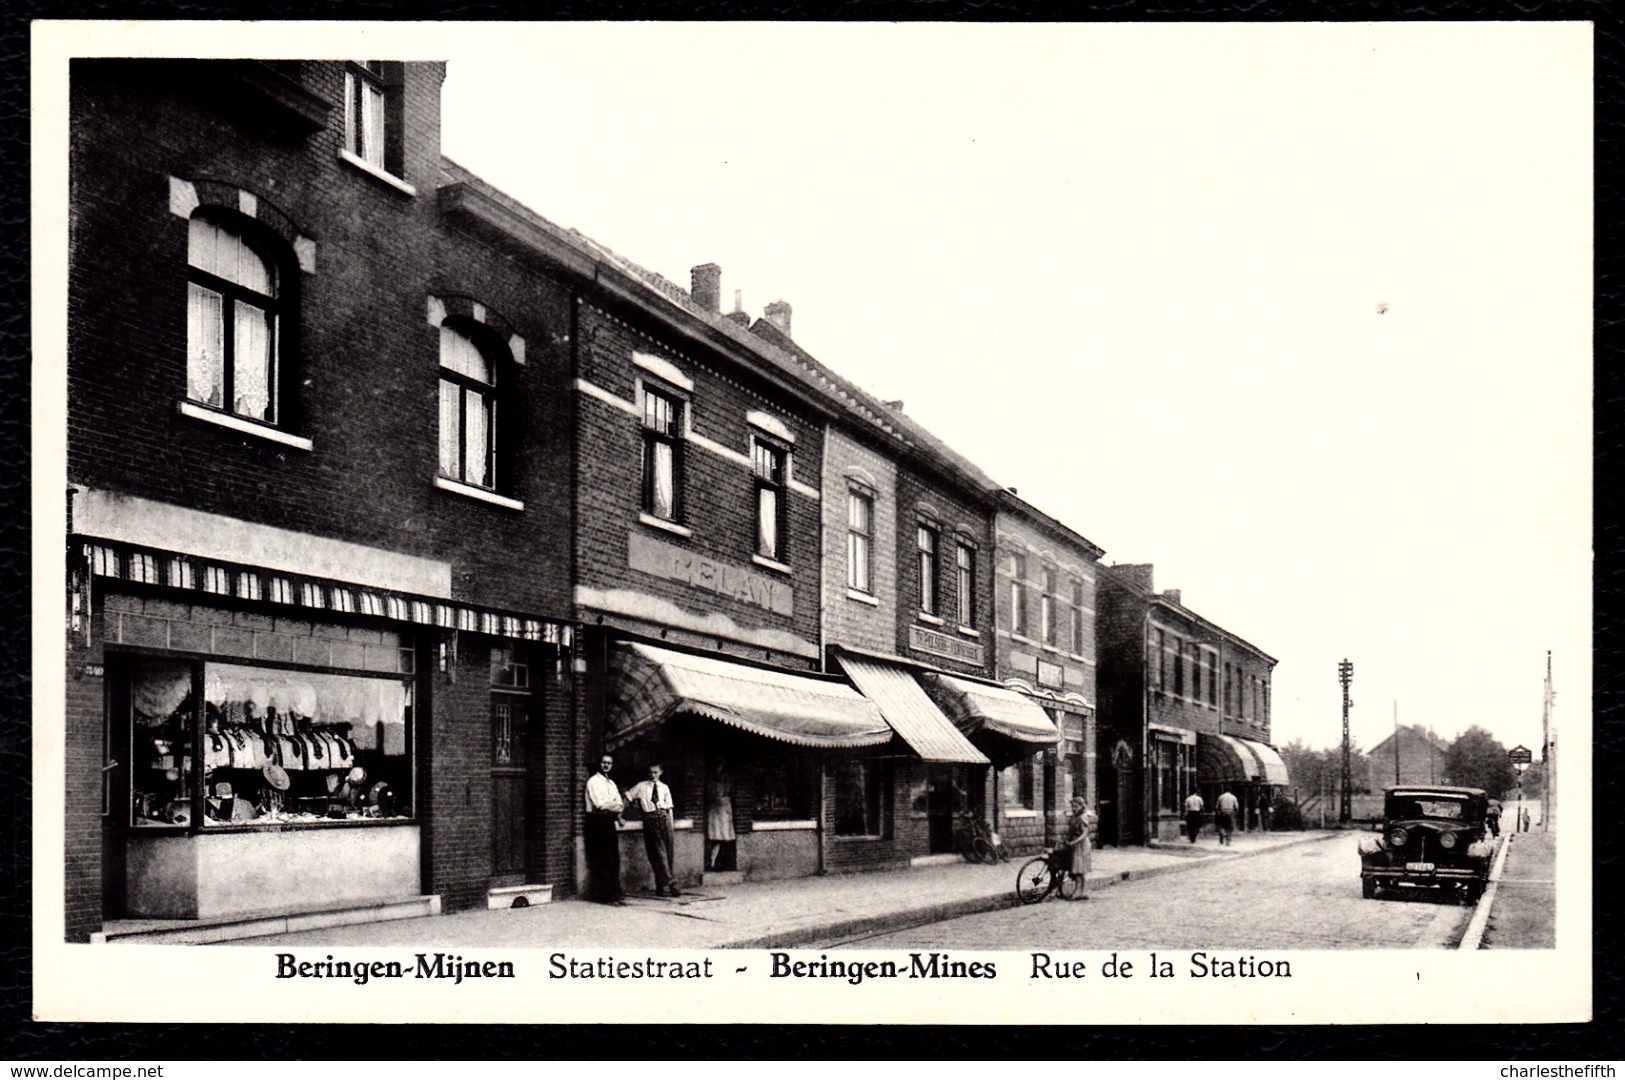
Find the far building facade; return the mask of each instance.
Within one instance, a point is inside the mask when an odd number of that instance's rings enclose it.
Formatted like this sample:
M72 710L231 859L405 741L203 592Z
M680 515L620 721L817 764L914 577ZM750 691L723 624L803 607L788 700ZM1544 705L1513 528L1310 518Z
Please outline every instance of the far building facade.
M1179 837L1185 800L1193 791L1201 793L1209 811L1222 790L1229 788L1243 804L1243 827L1251 826L1289 783L1286 766L1270 743L1270 677L1276 661L1251 643L1183 605L1179 590L1155 591L1150 564L1103 567L1099 589L1101 694L1098 771L1103 788L1115 789L1115 798L1103 798L1102 843L1133 844Z
M1366 755L1369 767L1369 791L1380 793L1384 787L1399 784L1440 784L1449 782L1446 775L1448 745L1425 727L1418 725L1404 725L1374 746Z

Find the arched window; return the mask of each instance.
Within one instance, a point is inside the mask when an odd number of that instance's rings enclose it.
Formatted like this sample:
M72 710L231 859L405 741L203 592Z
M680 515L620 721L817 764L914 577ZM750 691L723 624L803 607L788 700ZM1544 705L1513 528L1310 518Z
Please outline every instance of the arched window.
M279 324L281 309L278 266L258 240L253 240L229 217L195 214L190 219L188 245L188 339L187 396L191 401L273 426L278 423L281 334Z
M444 477L495 491L499 485L497 443L498 419L498 364L495 356L496 346L478 341L473 330L448 321L440 327L440 397L439 470Z

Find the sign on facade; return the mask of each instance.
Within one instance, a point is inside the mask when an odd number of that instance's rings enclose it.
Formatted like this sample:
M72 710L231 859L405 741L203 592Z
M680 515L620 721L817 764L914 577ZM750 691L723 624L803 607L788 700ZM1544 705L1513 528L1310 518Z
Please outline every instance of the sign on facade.
M909 642L911 647L919 651L949 658L975 665L983 663L983 649L980 643L967 641L918 626L910 626L909 631Z
M739 565L703 557L681 547L638 533L629 535L629 567L633 570L718 594L786 616L793 615L793 592L789 585Z

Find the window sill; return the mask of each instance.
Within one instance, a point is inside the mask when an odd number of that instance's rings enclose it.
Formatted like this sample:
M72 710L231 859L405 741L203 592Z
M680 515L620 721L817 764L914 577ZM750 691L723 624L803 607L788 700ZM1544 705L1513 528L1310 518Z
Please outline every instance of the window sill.
M245 419L188 401L183 400L179 404L180 415L206 422L282 445L305 451L313 450L312 440L291 434L258 422Z
M873 595L850 587L848 587L847 592L848 599L856 601L872 606L879 606L880 600Z
M642 524L665 531L684 538L692 538L693 532L689 527L643 512L639 512L639 520Z
M1024 808L1015 809L1005 808L1003 815L1006 820L1023 820L1034 819L1040 816L1040 810Z
M618 831L623 832L642 832L643 828L642 819L623 821ZM689 818L674 819L673 824L674 831L690 830L694 829L694 820Z
M758 554L752 554L752 563L786 575L792 574L793 570L789 565Z
M920 611L916 613L916 618L921 622L936 626L942 626L945 624L943 619L939 616L924 611Z
M831 838L834 843L847 843L880 842L888 839L883 835L876 834L872 835L834 835Z
M524 502L504 496L489 490L441 476L435 476L434 483L436 488L504 508L517 511L524 511Z
M802 820L759 820L751 822L751 831L757 832L772 831L806 831L817 830L817 821L809 819Z
M1082 663L1090 663L1087 657L1081 654L1075 653L1067 653L1068 657L1073 660Z
M1012 631L1009 635L1012 641L1036 647L1040 644L1035 640L1027 637L1022 634Z
M339 155L342 160L361 171L407 195L415 197L417 192L416 188L402 179L373 165L345 149L340 149Z
M972 626L960 625L956 628L959 634L974 638L979 638L981 634L980 630Z

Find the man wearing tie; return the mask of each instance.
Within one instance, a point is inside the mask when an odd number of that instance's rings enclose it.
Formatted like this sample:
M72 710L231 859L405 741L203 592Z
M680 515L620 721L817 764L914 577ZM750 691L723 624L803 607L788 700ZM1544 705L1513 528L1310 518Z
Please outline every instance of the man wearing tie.
M659 764L650 764L649 778L633 786L627 793L628 801L638 806L642 813L642 830L645 848L655 878L655 890L658 895L680 896L680 892L674 882L673 865L673 801L670 787L660 781L664 768Z

